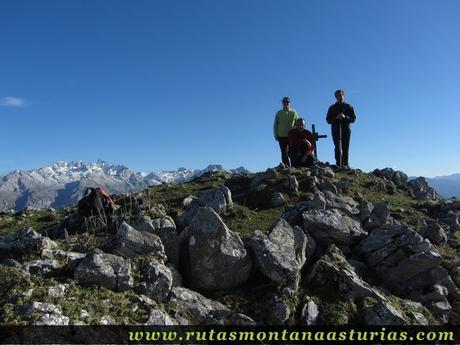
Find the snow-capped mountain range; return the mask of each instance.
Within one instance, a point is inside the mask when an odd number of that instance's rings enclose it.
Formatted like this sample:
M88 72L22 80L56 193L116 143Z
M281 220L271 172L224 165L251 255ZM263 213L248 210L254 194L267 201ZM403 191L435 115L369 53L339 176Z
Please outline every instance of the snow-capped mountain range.
M101 160L93 163L86 163L79 161L75 161L68 163L60 160L51 166L27 171L16 170L0 178L0 210L14 209L19 210L26 207L45 208L61 208L66 206L75 205L82 196L87 187L102 187L110 193L122 194L145 189L149 186L164 183L179 183L189 181L209 171L226 171L221 165L210 165L202 170L181 168L176 171L160 171L149 173L135 172L122 165L112 165ZM241 167L236 169L227 171L234 173L242 173L248 171Z

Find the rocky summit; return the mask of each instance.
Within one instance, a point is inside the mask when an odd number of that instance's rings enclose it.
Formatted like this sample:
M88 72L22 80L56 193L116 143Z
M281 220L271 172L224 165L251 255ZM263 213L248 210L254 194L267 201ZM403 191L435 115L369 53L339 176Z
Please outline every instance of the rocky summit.
M311 168L287 169L281 166L256 174L218 171L205 173L189 182L161 184L128 194L114 195L115 214L104 219L80 216L75 206L57 210L25 209L0 213L0 319L2 324L61 325L326 325L425 325L456 324L460 323L460 200L440 199L423 178L409 181L405 174L388 168L367 173L357 170L339 170L332 166L319 164Z

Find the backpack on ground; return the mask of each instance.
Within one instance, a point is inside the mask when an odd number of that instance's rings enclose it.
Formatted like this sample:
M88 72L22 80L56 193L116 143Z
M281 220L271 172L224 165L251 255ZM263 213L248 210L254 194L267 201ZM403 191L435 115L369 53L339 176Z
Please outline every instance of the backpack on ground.
M82 199L78 203L78 213L83 216L95 216L104 217L105 215L104 207L102 199L100 195L95 188L87 188Z
M95 189L100 198L103 206L104 211L107 216L113 215L114 214L115 204L107 192L103 189L99 187Z

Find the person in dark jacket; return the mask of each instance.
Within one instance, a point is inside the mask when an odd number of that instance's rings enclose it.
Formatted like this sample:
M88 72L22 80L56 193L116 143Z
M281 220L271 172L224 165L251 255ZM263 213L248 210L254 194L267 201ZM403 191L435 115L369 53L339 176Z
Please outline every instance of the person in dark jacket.
M295 127L288 132L289 150L289 157L291 162L291 166L296 168L301 167L307 167L312 166L315 162L314 152L315 146L315 139L312 133L305 129L306 124L304 118L300 118L296 120Z
M337 102L329 107L327 114L326 120L328 124L331 124L332 135L335 148L335 158L337 166L348 168L349 166L349 147L351 132L351 123L355 122L356 118L353 107L349 104L344 102L345 96L343 90L337 90L334 94Z

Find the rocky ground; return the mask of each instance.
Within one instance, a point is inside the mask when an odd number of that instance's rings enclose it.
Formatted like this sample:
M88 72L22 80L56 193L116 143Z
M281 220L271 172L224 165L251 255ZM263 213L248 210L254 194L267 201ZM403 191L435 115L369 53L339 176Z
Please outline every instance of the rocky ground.
M402 172L385 169L366 174L359 170L339 171L326 164L309 169L287 169L280 167L255 174L210 173L185 184L163 184L135 194L116 196L117 215L108 227L96 219L79 217L74 207L60 211L27 209L14 213L3 213L0 217L0 318L1 324L74 325L97 324L135 324L158 325L218 324L222 325L281 324L291 325L334 324L400 325L455 324L460 323L460 263L459 258L460 200L440 200L423 179L408 181Z

